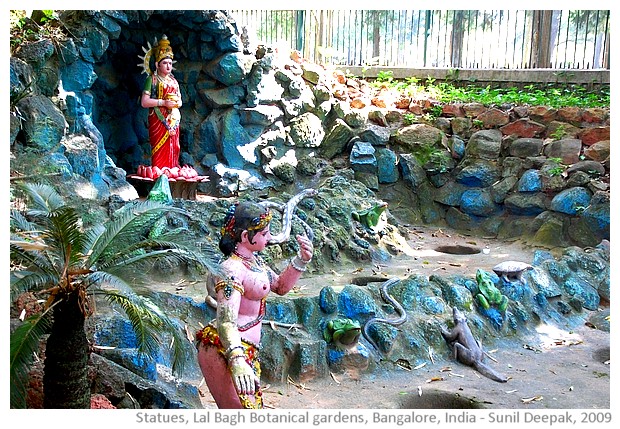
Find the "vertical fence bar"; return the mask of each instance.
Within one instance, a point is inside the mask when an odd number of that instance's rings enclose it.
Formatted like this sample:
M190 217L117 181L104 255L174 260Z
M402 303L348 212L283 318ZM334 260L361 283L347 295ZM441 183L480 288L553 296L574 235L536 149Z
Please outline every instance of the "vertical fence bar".
M600 54L599 52L600 48L600 44L599 40L601 39L599 32L600 24L600 11L596 11L596 15L594 29L595 27L594 34L594 46L592 60L592 68L598 68L600 63Z
M574 68L574 66L577 61L576 53L577 51L577 38L579 33L580 25L580 15L578 11L576 13L576 18L577 23L575 31L575 35L573 43L573 67L570 68Z
M586 64L587 54L587 50L589 37L590 19L590 11L585 11L585 30L583 48L583 57L584 65Z
M529 68L529 51L526 44L526 36L528 33L527 28L528 30L528 23L529 19L527 11L523 18L523 26L521 34L522 34L521 51L522 53L521 58L522 68Z

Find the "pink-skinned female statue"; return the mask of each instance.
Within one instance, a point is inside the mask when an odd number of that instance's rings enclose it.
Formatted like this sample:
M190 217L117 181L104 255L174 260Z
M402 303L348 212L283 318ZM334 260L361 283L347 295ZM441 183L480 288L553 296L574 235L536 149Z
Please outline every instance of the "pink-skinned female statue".
M262 322L265 312L266 298L271 291L281 295L288 293L304 272L313 255L313 246L311 240L301 235L295 236L299 246L299 252L279 275L266 265L258 253L268 245L271 238L269 227L272 215L268 208L257 203L243 202L231 206L221 231L219 246L226 258L222 263L224 274L220 277L212 279L217 303L216 318L196 334L199 364L207 385L216 403L219 408L263 408L260 380L260 365L258 359Z

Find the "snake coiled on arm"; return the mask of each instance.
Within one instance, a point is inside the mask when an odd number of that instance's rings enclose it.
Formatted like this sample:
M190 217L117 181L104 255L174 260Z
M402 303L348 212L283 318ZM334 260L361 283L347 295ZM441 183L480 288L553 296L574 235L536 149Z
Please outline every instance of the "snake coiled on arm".
M381 350L373 339L369 336L368 330L371 324L376 323L386 323L393 326L399 326L407 321L407 314L402 305L389 294L388 289L391 285L398 283L401 280L398 278L391 278L383 283L380 288L381 297L386 302L392 305L395 309L399 316L397 319L388 319L375 317L368 320L364 325L362 332L364 337L376 350L381 351Z

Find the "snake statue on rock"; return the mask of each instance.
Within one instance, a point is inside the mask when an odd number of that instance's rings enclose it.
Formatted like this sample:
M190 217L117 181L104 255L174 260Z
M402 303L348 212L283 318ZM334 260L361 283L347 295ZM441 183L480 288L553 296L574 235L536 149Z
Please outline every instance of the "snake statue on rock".
M375 349L379 351L381 350L376 343L370 336L368 332L369 326L373 323L377 323L377 322L389 324L393 326L399 326L407 321L407 314L400 303L393 298L388 292L388 288L392 285L397 283L401 280L398 278L392 278L383 283L380 289L381 296L383 300L392 305L400 316L396 319L372 318L365 323L362 333L368 342L372 344Z
M319 193L314 189L304 189L293 197L285 204L280 204L268 201L263 201L259 203L265 207L274 208L277 210L282 212L282 230L278 235L273 235L268 245L272 245L281 244L289 240L292 226L292 220L294 216L300 221L304 228L309 239L312 241L314 237L314 233L307 223L294 214L296 206L305 198L315 196Z
M273 235L267 246L281 244L289 240L291 232L293 218L295 217L303 226L307 236L312 241L314 238L314 233L311 227L294 213L295 209L299 202L305 198L315 196L319 193L314 189L305 189L292 197L286 204L281 204L269 201L262 201L258 203L264 207L273 208L282 212L282 230L278 235ZM205 299L206 303L213 308L217 308L217 302L215 298L215 291L214 276L209 274L206 281L207 291L207 295Z

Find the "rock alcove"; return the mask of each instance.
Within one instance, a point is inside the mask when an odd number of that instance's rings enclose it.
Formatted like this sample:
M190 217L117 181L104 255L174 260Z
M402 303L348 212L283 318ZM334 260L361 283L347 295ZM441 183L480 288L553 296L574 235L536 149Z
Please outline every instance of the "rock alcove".
M103 136L107 152L116 164L128 172L134 172L140 164L150 164L150 150L146 123L147 109L142 108L139 101L147 75L143 72L142 61L138 56L144 56L144 48L148 49L165 35L170 41L174 54L175 63L173 73L179 82L184 102L180 139L185 163L195 165L205 173L208 166L201 166L200 161L208 154L216 156L217 150L213 139L204 136L201 124L217 107L230 108L210 104L199 94L205 91L226 88L224 84L207 75L203 69L215 59L229 53L242 54L243 47L238 37L235 23L221 11L180 11L163 13L150 11L128 11L125 22L117 20L118 29L115 33L116 38L109 37L109 44L93 65L97 78L90 89L93 97L93 121ZM150 70L154 69L153 59L150 60ZM245 95L241 88L241 96Z

